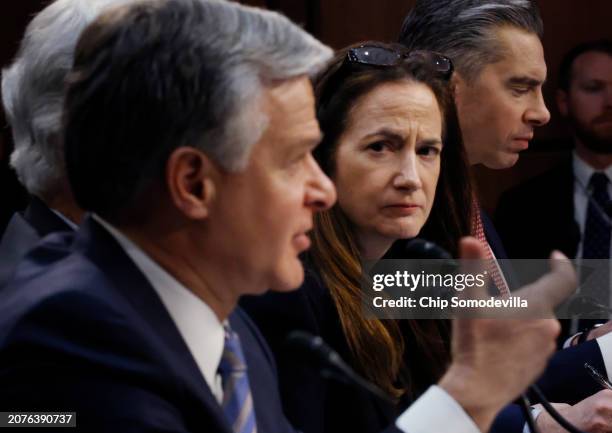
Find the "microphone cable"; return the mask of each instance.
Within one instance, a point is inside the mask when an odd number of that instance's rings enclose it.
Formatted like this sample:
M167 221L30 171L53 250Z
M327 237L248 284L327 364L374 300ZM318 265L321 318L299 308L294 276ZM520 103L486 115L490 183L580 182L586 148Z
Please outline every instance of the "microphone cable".
M531 405L527 396L523 393L519 398L519 405L525 417L528 429L531 433L539 433L539 430L536 425L533 416L531 409Z
M365 391L376 398L390 404L394 404L389 396L376 386L363 378L358 374L319 336L315 336L307 332L295 330L289 333L286 342L290 347L315 361L321 366L321 374L326 378L332 378ZM538 398L544 408L556 422L571 433L585 433L568 421L551 405L537 385L533 384L529 388ZM531 433L539 433L532 415L529 400L525 394L520 394L519 403Z
M530 386L530 390L537 396L545 410L549 413L554 420L565 429L571 433L586 433L581 430L572 424L559 413L550 403L547 399L544 394L541 390L535 383ZM531 432L535 433L536 429Z

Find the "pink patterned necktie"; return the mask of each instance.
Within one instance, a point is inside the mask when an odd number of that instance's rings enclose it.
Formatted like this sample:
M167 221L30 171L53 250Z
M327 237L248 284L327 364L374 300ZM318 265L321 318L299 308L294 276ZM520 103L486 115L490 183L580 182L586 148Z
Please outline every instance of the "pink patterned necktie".
M472 199L472 214L471 231L473 236L477 238L486 249L487 257L487 270L499 292L502 297L509 297L510 293L509 289L502 275L502 272L496 259L494 258L493 253L485 236L483 223L480 211L480 207L476 198Z

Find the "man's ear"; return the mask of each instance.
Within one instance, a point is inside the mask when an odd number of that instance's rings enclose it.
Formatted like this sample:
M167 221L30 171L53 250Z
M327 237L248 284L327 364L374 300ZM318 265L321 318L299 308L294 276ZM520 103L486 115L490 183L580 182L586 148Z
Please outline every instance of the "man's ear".
M172 152L166 163L166 182L172 202L177 209L188 218L196 220L204 219L209 215L211 203L214 199L216 191L214 179L218 177L218 168L210 158L200 150L190 147L179 147Z
M568 113L569 109L568 104L568 96L567 92L559 88L556 92L556 99L557 107L560 113L563 117L568 117Z

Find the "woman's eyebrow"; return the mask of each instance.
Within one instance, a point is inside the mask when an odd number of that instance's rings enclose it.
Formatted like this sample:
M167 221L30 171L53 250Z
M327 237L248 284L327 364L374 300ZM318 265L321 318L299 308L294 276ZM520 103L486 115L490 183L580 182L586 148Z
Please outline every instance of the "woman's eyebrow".
M374 132L368 134L364 137L365 139L377 136L383 136L389 139L401 141L405 139L405 135L398 131L383 127Z

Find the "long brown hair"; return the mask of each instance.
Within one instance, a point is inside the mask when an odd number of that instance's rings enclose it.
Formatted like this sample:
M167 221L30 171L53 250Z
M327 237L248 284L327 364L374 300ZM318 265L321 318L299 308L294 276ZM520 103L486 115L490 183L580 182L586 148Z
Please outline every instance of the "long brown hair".
M425 84L433 91L443 116L443 148L440 174L432 211L423 231L427 237L456 254L458 238L469 233L470 199L471 195L468 166L463 147L454 102L451 84L441 77L432 65L423 60L407 60L394 66L376 67L358 65L348 68L345 59L350 49L359 45L377 46L401 52L406 50L399 45L367 42L341 49L326 69L314 81L317 104L317 117L324 136L314 155L325 173L333 177L338 140L346 127L350 110L361 97L383 83L409 80ZM396 399L406 391L414 391L408 372L404 368L404 343L399 323L394 320L365 317L362 310L362 284L363 273L360 255L352 225L338 204L329 210L316 214L312 235L313 245L309 254L321 277L329 289L339 315L342 328L351 352L353 367ZM427 359L431 358L431 373L434 377L443 374L449 355L439 343L442 339L437 327L411 320L408 324L418 345L429 348Z

